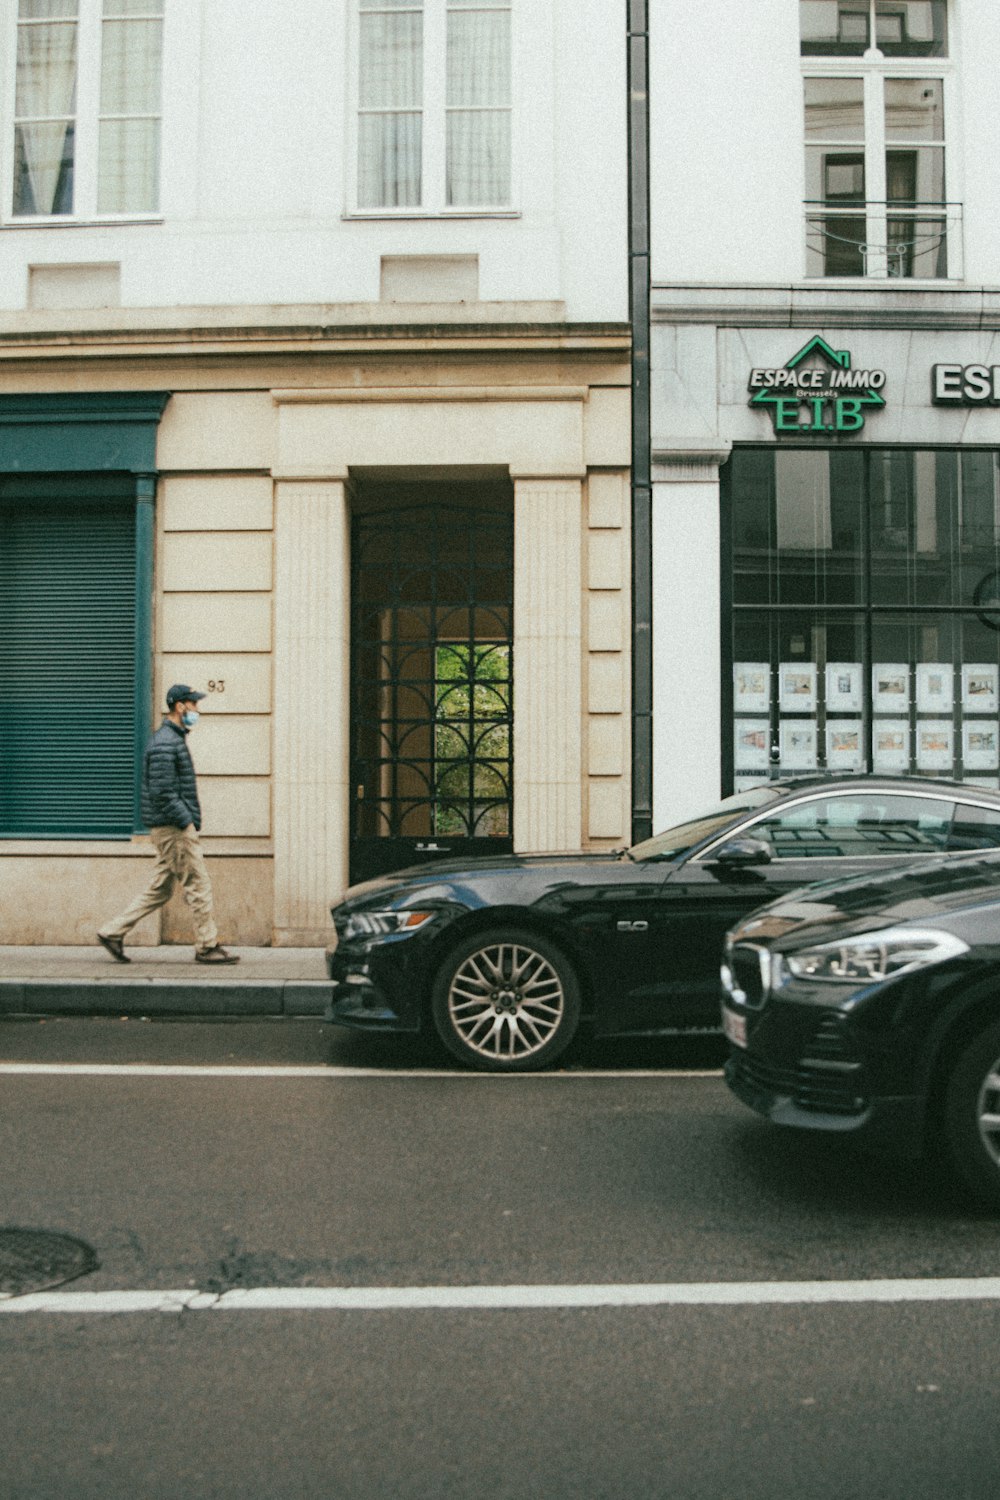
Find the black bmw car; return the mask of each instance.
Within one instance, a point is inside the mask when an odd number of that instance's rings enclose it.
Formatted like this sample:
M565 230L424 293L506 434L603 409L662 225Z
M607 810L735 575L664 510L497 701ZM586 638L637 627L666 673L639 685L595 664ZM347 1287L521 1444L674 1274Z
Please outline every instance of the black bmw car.
M848 1133L903 1157L939 1153L957 1179L984 1201L1000 1208L1000 854L916 863L903 870L811 886L765 908L739 925L728 939L723 970L723 1021L731 1046L725 1079L740 1100L779 1125Z
M924 855L1000 846L1000 796L984 788L923 781L854 777L774 783L749 790L618 855L513 856L432 863L356 885L332 911L338 942L326 955L334 992L328 1018L338 1024L371 1030L417 1032L433 1023L446 1046L466 1065L512 1072L541 1067L561 1056L583 1019L600 1035L657 1034L719 1027L718 974L725 933L753 909L811 880L900 866Z

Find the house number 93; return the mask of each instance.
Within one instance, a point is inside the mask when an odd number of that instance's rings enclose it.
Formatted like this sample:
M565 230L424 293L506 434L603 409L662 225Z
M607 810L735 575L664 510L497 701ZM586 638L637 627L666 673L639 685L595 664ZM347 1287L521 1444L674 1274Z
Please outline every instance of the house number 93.
M209 681L207 685L209 693L225 693L225 679L215 679Z

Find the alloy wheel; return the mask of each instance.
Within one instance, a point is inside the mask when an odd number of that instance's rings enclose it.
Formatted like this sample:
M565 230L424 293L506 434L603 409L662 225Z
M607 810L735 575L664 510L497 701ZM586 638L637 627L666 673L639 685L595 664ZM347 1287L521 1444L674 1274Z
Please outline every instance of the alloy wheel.
M448 1015L456 1033L467 1048L484 1059L504 1061L524 1060L541 1051L556 1033L565 1018L566 998L563 983L554 965L541 953L526 944L497 941L484 946L465 957L451 978L447 994Z

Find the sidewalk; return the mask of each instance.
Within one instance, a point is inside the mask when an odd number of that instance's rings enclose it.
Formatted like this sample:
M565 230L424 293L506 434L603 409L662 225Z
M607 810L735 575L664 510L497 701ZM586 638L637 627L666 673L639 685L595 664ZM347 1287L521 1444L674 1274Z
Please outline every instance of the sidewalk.
M232 966L196 965L191 946L127 947L130 964L116 963L96 942L93 947L0 947L0 1017L16 1015L215 1016L322 1016L330 994L322 948L230 948L242 961Z

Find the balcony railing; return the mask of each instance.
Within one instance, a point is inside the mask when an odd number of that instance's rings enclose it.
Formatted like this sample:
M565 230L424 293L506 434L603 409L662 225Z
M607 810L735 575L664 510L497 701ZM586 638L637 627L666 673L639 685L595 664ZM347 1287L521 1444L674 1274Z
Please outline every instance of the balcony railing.
M962 277L962 203L879 202L835 203L815 199L806 203L807 276L819 278L838 277L953 279Z

